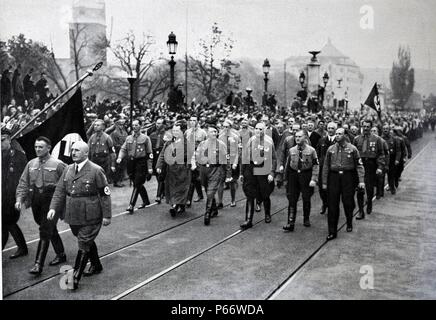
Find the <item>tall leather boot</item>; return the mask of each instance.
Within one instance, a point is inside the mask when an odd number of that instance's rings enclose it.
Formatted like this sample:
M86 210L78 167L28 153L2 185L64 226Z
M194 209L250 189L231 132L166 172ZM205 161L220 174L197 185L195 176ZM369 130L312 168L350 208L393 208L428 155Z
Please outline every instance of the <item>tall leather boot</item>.
M265 218L265 223L271 223L271 201L269 198L266 200L264 200Z
M53 247L56 254L56 256L49 264L50 266L54 266L67 261L66 257L63 244L56 227L55 226L51 240L51 243Z
M368 196L367 203L367 214L371 214L372 212L372 197L371 200Z
M41 239L38 244L37 252L34 266L30 271L29 269L29 273L36 275L38 275L42 273L43 268L48 249L50 241L43 239Z
M129 203L129 207L125 210L129 212L129 214L133 214L134 208L135 205L137 200L138 194L138 190L135 186L132 191L131 197Z
M73 288L74 290L78 289L78 285L79 283L85 268L88 261L89 256L88 253L82 250L79 250L78 255L76 258L76 264L73 275Z
M158 182L158 185L156 198L156 202L160 204L161 203L161 199L163 195L164 191L164 182Z
M296 215L296 211L293 206L289 205L288 206L288 224L282 227L286 231L290 231L290 232L294 231Z
M246 203L246 221L242 224L239 226L244 230L250 228L254 225L252 224L254 213L255 208L254 205L254 198L247 198Z
M236 197L236 182L233 182L233 180L230 184L231 203L230 207L235 207L236 205L235 199Z
M309 227L311 226L310 221L310 217L311 205L310 201L303 201L303 217L304 221L303 224L305 227Z
M91 264L88 270L83 273L83 276L87 277L91 276L95 274L99 274L103 269L99 258L98 253L97 247L95 242L94 241L90 249L89 256L89 257Z
M215 197L214 197L212 201L211 212L212 217L216 217L218 214L218 208Z
M359 212L356 218L357 220L361 220L365 218L364 207L364 191L362 190L358 190L357 193L357 199L359 210Z
M204 223L205 225L209 225L210 223L212 207L212 200L211 200L208 198L207 197L206 204L206 209L204 217Z
M138 191L142 199L143 203L137 208L140 209L144 208L149 205L150 205L150 203L149 199L148 194L144 186L142 185L139 189L138 187Z
M18 248L16 252L10 256L10 259L14 259L28 254L28 250L26 242L23 234L21 230L17 224L16 223L7 226L7 229L15 241Z

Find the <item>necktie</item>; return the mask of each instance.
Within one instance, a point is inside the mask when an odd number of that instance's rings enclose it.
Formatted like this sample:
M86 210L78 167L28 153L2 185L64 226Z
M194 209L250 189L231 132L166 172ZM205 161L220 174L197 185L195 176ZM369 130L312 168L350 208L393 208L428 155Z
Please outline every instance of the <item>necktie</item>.
M302 151L303 151L301 147L298 147L299 152L298 167L299 170L302 169L302 158L303 154Z
M75 170L75 174L77 175L79 171L78 165L76 163Z

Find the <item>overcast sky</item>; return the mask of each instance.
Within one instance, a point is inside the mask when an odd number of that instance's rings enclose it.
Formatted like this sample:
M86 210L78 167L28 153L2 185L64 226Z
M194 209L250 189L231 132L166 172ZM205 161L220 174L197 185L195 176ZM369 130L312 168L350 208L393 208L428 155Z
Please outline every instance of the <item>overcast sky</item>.
M221 29L236 41L232 57L267 58L280 60L293 55L307 54L307 50L320 50L329 37L337 48L355 60L357 64L363 67L390 67L400 44L408 44L411 49L413 66L419 68L431 68L436 71L436 0L375 0L371 1L355 0L180 0L106 0L106 17L109 35L111 20L113 16L112 40L121 39L130 29L137 33L148 32L154 35L157 43L156 51L167 52L165 43L170 30L175 32L179 45L179 53L184 53L186 44L189 52L193 52L198 39L205 36L214 22L218 23ZM13 35L23 33L29 38L43 42L48 45L52 42L56 57L68 57L68 24L72 0L0 0L0 37L3 41ZM360 10L363 5L370 5L374 11L374 29L362 29L360 23L362 16Z

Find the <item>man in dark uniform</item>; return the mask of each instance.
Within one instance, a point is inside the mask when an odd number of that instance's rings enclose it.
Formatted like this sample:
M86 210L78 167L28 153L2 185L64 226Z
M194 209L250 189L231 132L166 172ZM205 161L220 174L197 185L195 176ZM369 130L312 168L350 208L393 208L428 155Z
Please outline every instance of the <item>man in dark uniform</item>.
M319 171L318 158L315 149L307 145L306 140L307 137L301 129L295 135L297 145L293 147L289 150L289 154L287 158L285 173L285 178L288 182L287 187L287 196L289 201L288 210L288 224L282 228L286 231L293 231L295 224L298 198L302 193L303 205L304 227L310 227L310 220L311 200L318 177Z
M377 175L376 198L378 200L382 197L384 197L385 177L386 174L388 170L388 164L385 163L385 165L383 169L383 172L379 175ZM385 157L385 159L389 159L389 147L386 141L381 137L380 138L383 144L383 148ZM374 125L371 129L371 133L377 136L379 136L378 127Z
M383 132L382 137L388 145L389 151L389 157L386 157L385 163L388 171L388 180L389 188L392 194L396 193L395 181L396 171L401 159L401 140L393 134L389 124L385 123L383 126Z
M198 118L195 116L190 116L188 128L185 134L187 140L188 152L188 160L194 155L195 157L195 152L199 144L207 138L207 134L198 124ZM200 176L199 169L197 168L191 171L192 176L191 183L189 190L188 197L187 207L190 207L193 198L194 190L196 190L198 197L193 202L200 202L203 198L202 185L200 180Z
M111 139L112 139L116 155L118 155L122 146L127 138L128 134L124 125L125 121L124 115L120 114L115 119L115 123L114 130L110 134ZM120 163L116 163L115 170L113 177L114 187L124 187L124 184L122 183L124 176L124 172L126 165L125 158Z
M227 168L227 161L226 156L227 152L225 143L218 139L218 130L216 126L211 124L208 128L207 139L201 142L197 148L195 154L192 158L191 163L192 164L191 169L195 170L198 162L200 169L200 176L201 182L205 189L207 197L205 214L204 219L204 225L210 225L210 219L218 214L218 210L215 198L219 185L226 177L230 177L230 172Z
M233 124L231 120L226 119L223 124L223 128L219 135L219 139L225 143L227 152L226 156L226 160L227 166L232 167L228 169L232 171L231 178L228 178L220 184L218 191L218 209L223 208L223 200L224 184L228 182L231 196L231 202L230 206L235 208L236 204L235 198L236 196L236 191L237 181L240 175L238 163L238 148L239 136L236 130L232 129L232 124Z
M244 146L242 155L241 172L241 180L243 180L243 191L247 198L246 203L246 221L239 226L243 229L251 228L254 214L255 199L263 202L265 211L265 223L271 223L271 203L270 196L274 189L274 175L277 165L276 150L275 152L274 143L271 137L271 133L265 133L265 124L262 122L258 122L255 128L255 135L249 139L247 146Z
M330 122L327 126L327 135L322 137L318 142L317 150L317 154L319 161L319 171L318 184L320 197L322 201L322 207L319 214L324 214L327 208L328 203L327 194L326 190L322 189L323 180L322 179L322 171L325 157L327 153L328 148L335 143L335 133L338 125L334 122Z
M402 140L402 154L400 162L397 168L395 179L395 184L396 188L398 188L399 182L401 179L401 175L404 169L404 165L407 160L407 159L411 159L412 155L412 151L409 139L408 140L407 136L402 133L401 127L397 127L395 128L394 129L394 134L399 138Z
M79 250L76 257L73 276L73 289L76 290L89 258L91 263L89 270L83 275L90 276L101 272L103 268L100 261L95 240L99 232L102 225L106 226L110 224L111 220L111 203L110 190L103 169L99 166L88 160L89 147L85 142L80 141L73 144L71 151L72 158L75 163L66 167L58 183L52 199L47 217L50 220L64 212L62 219L69 224L73 234L77 237Z
M153 168L158 184L156 198L156 203L161 203L161 199L165 192L164 180L160 179L156 171L156 164L163 147L164 143L163 138L166 130L164 120L163 118L158 118L156 121L155 127L147 133L151 141L153 152Z
M104 120L98 119L93 123L94 132L91 136L88 141L89 149L89 159L96 164L102 167L110 183L111 181L110 177L111 175L111 171L115 173L115 152L114 145L112 139L108 134L104 132L105 125Z
M56 227L59 216L59 213L51 220L47 220L47 214L52 197L59 179L63 172L66 166L62 161L50 156L51 142L48 138L41 136L36 139L35 144L35 151L37 158L33 159L28 163L21 176L19 184L16 191L16 196L17 200L15 205L17 210L21 210L21 206L26 205L30 202L35 222L39 225L39 231L40 239L38 244L34 267L29 272L36 275L41 274L50 242L51 242L56 255L55 259L49 263L50 267L67 261L63 244Z
M17 223L20 216L20 211L16 210L15 206L16 200L16 196L15 192L21 175L26 165L26 158L25 154L12 146L11 145L11 132L5 128L1 128L2 169L2 212L2 249L4 249L7 243L10 233L15 241L17 246L17 251L9 258L14 259L28 254L28 250L26 242L22 232Z
M315 126L315 124L313 120L308 120L307 125L307 134L309 138L311 146L316 149L318 145L321 135L315 131L314 132Z
M127 211L131 214L133 213L138 194L142 197L143 204L137 208L141 209L150 204L147 192L144 186L145 180L149 181L153 172L152 164L153 156L152 148L150 138L140 132L142 123L140 120L133 120L132 125L133 131L132 135L128 136L121 148L116 162L121 163L122 159L127 156L128 160L127 165L127 172L134 186Z
M372 126L372 121L368 120L364 120L363 125L363 133L355 138L353 143L357 148L361 157L365 171L365 186L367 197L367 212L369 215L372 211L372 200L374 193L374 188L377 183L377 175L382 174L385 163L385 159L383 145L381 138L370 133L370 130ZM357 197L359 209L359 213L356 219L364 219L365 215L364 210L364 190L359 189L357 193Z
M336 130L336 143L329 147L325 159L322 172L323 180L322 188L328 191L328 234L327 241L331 240L337 237L337 229L340 209L339 207L341 197L347 222L347 232L352 232L352 215L355 207L354 196L357 182L359 189L365 189L364 178L364 168L358 151L356 147L350 143L346 142L345 137L345 131L342 127Z

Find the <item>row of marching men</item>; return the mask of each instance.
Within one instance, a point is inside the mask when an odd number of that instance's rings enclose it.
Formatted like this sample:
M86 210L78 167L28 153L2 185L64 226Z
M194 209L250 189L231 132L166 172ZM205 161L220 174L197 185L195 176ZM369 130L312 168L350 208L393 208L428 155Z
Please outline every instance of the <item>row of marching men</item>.
M221 205L224 186L228 184L231 195L231 206L235 206L235 199L237 180L241 180L246 200L244 229L252 227L254 212L260 210L259 205L263 204L266 224L271 222L271 203L270 196L274 189L276 176L287 182L286 193L289 200L287 222L283 229L292 232L295 227L298 198L302 196L304 226L310 227L311 198L317 183L323 204L322 215L328 209L328 240L336 238L340 199L347 219L347 232L352 231L352 215L355 205L354 197L356 189L359 209L358 219L363 219L365 215L363 204L365 191L367 195L367 214L371 213L374 188L378 188L377 197L381 197L384 176L387 172L390 191L394 194L399 182L406 156L411 157L410 145L396 128L384 126L382 137L377 135L371 121L364 121L361 134L354 137L352 145L345 129L332 122L327 124L327 133L316 140L316 148L311 146L311 131L301 130L297 123L289 127L289 134L284 136L276 153L272 131L273 127L262 121L258 122L253 130L244 119L238 131L233 129L231 120L225 120L221 130L211 123L206 130L198 127L196 117L191 117L189 130L186 121L176 121L162 148L156 148L155 141L141 132L141 121L133 121L133 134L127 137L117 154L109 149L112 170L115 164L127 159L127 172L134 186L127 210L132 214L138 197L142 197L142 208L150 204L144 184L155 172L158 177L158 197L165 196L172 216L182 213L191 205L194 189L199 193L197 201L201 200L203 186L206 192L205 225L209 225L212 217L216 216ZM27 246L17 224L21 207L32 207L34 218L40 229L40 237L34 266L29 272L38 276L42 271L50 241L56 253L56 257L49 265L57 265L66 261L63 245L56 228L57 220L61 218L70 225L73 234L77 237L79 250L76 258L72 288L76 289L82 275L89 276L100 273L103 268L100 262L95 240L102 225L109 225L111 220L111 194L105 171L95 158L89 159L101 141L90 139L90 143L76 142L72 149L73 165L67 166L59 160L50 156L51 144L49 139L40 136L35 142L36 158L25 165L25 157L12 147L9 133L2 130L2 189L3 249L10 232L19 247L11 258L27 255ZM91 263L89 271L83 271L89 259Z

